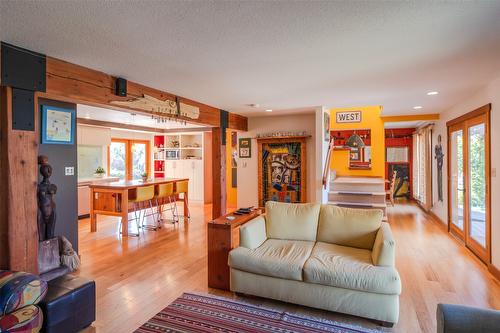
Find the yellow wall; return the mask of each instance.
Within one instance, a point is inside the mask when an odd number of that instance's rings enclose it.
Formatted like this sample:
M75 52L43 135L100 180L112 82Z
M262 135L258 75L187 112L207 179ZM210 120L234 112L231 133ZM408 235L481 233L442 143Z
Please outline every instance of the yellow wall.
M334 108L330 110L331 120L331 130L342 130L365 129L371 129L372 165L371 170L351 170L348 168L349 164L349 152L346 150L340 150L334 151L331 160L331 169L337 170L337 176L374 176L385 177L385 144L384 123L381 117L382 106L369 106L365 107L345 108ZM361 123L336 123L336 112L344 112L347 111L362 111Z
M237 206L237 188L233 188L231 178L232 180L231 157L232 152L231 141L231 135L232 131L228 129L226 131L226 178L227 196L226 201L228 207L233 208Z

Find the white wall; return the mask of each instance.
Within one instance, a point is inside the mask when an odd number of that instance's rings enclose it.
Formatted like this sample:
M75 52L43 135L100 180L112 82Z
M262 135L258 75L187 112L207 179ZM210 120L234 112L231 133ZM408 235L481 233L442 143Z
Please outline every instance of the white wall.
M437 168L435 160L433 162L433 196L434 206L431 210L446 224L448 219L447 196L447 153L446 149L447 145L447 131L446 122L476 109L488 103L492 103L491 120L491 166L492 170L491 191L491 217L492 228L491 232L492 262L497 268L500 268L500 207L498 204L500 201L500 182L498 177L494 176L495 172L500 166L500 155L498 149L498 142L500 142L500 77L474 95L446 111L441 113L440 119L436 124L434 128L433 139L433 144L437 143L437 136L441 135L442 139L442 143L445 153L443 171L443 190L444 202L438 202L437 183Z
M111 129L111 138L115 139L128 139L143 140L147 140L152 141L155 134L151 133L141 132L126 130Z
M329 144L329 133L327 136L324 130L325 128L325 113L329 115L329 109L322 107L320 107L315 110L316 138L315 136L316 158L315 189L315 202L327 203L328 199L328 187L323 189L322 181L323 173L326 162L326 158L328 150Z
M315 201L316 193L315 187L316 181L316 150L315 146L316 142L315 118L315 114L307 114L303 115L293 115L258 117L248 118L248 132L237 133L239 138L255 138L257 134L278 131L305 131L313 137L307 139L306 160L307 158L307 202ZM258 158L257 153L258 149L256 140L252 140L251 158L247 159L243 158L239 158L238 163L238 186L237 201L238 207L258 206L258 167L257 162Z

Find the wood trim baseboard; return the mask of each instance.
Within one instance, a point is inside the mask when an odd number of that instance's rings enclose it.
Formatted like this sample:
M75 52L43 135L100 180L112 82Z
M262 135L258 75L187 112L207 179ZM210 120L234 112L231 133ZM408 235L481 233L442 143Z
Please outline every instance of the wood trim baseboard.
M487 264L488 270L499 282L500 280L500 269L499 269L495 266L493 264L489 263L490 264Z
M440 227L446 232L448 232L448 227L446 223L444 223L444 221L432 211L430 210L426 213L436 222L437 222Z

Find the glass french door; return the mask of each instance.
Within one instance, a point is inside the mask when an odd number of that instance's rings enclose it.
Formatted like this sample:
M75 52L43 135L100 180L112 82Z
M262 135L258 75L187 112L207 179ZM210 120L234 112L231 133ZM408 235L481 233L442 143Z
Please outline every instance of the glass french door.
M143 173L149 173L150 169L150 145L149 141L120 139L114 139L113 138L108 150L108 165L109 175L125 180L141 179Z
M449 173L450 179L450 229L456 234L460 235L460 238L463 238L464 226L464 203L465 183L464 176L463 133L462 125L452 128L449 136L450 152L450 169Z
M112 140L108 152L108 165L109 176L118 177L122 180L126 178L127 171L128 167L127 154L127 140Z
M147 169L149 158L148 150L149 142L133 141L131 143L131 148L130 152L131 156L131 179L140 179L143 173L148 173L148 167Z
M449 230L463 241L467 247L485 262L489 263L490 255L490 173L489 114L485 113L467 119L448 127L449 163L448 167L449 181Z

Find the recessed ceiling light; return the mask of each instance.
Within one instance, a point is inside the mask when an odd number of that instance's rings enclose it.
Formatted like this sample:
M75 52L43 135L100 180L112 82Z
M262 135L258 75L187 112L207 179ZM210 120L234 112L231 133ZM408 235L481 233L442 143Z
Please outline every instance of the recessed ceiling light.
M267 109L264 111L268 112L272 112L274 110L270 109Z
M420 106L414 106L413 109L418 110L418 109L422 109L424 107Z
M91 118L89 114L86 114L85 117L85 119L90 119Z
M431 91L426 94L430 96L434 95L438 95L440 93L437 91Z

